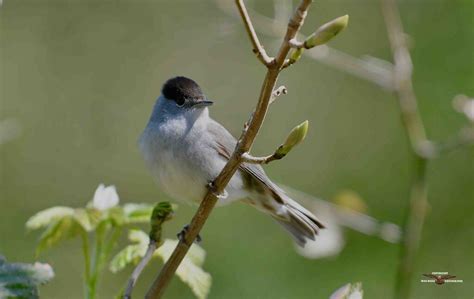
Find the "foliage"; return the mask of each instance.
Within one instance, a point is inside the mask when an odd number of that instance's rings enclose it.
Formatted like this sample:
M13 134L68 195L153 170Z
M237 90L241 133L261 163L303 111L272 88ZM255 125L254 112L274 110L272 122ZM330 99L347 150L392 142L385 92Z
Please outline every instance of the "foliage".
M201 268L205 259L205 252L198 244L193 244L183 261L178 268L176 275L185 283L190 287L197 298L206 298L209 292L211 284L211 276ZM128 237L132 243L120 251L112 260L109 267L111 271L115 273L122 270L129 264L137 264L140 259L145 256L150 239L148 235L144 232L139 230L130 230ZM160 247L154 252L153 257L159 258L165 263L172 253L178 242L177 240L165 239Z
M119 198L114 186L105 187L102 183L96 190L92 200L85 208L75 208L59 206L49 208L39 212L30 218L25 225L30 230L44 229L39 239L37 247L37 254L55 245L59 242L68 238L81 237L82 244L85 266L85 280L86 298L95 298L99 276L115 245L122 232L125 225L147 223L154 207L148 204L129 204L119 205Z
M112 251L126 226L132 224L150 223L152 228L151 234L157 241L161 236L161 225L164 221L169 220L176 207L166 202L158 203L155 210L151 204L137 203L131 203L119 205L120 201L115 186L105 186L101 183L96 190L92 200L83 208L76 208L61 206L52 207L38 212L27 221L26 226L28 230L44 229L38 241L36 252L39 254L45 250L57 245L60 241L77 237L81 238L85 265L85 282L84 280L86 298L96 298L98 281L104 267L111 256ZM189 285L198 298L205 298L208 294L211 282L211 276L200 268L204 260L205 254L204 250L196 245L192 249L182 266L178 270L177 274L183 281ZM130 230L129 238L134 244L127 246L115 256L110 265L111 272L117 272L132 262L136 262L145 254L150 237L138 230ZM162 246L157 249L154 255L164 260L168 258L176 244L174 240L165 240Z
M49 282L54 276L54 272L50 265L37 262L33 264L17 263L9 263L0 255L0 298L26 298L30 299L39 298L37 286Z

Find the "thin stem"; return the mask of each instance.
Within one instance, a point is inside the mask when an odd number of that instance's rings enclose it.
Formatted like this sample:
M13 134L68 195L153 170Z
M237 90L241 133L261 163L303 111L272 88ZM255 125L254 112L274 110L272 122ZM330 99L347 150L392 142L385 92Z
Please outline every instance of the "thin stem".
M89 298L92 299L96 298L96 290L98 281L98 277L102 266L102 258L104 247L104 242L106 226L106 222L103 222L98 225L96 232L95 241L92 270L91 275L89 281Z
M253 164L267 164L273 161L278 160L283 158L284 156L274 154L262 157L254 157L247 153L244 153L242 156L242 161L245 162Z
M393 80L393 66L390 62L380 59L372 57L367 57L363 59L353 56L344 52L325 45L321 45L309 51L304 51L302 54L326 65L377 85L385 90L390 91L394 91Z
M450 139L444 142L440 142L436 144L436 155L445 154L458 149L465 146L474 145L474 128L466 127L467 128L461 129L459 133Z
M394 86L399 99L399 105L404 127L407 133L415 160L416 171L404 224L403 240L401 245L400 258L395 289L395 299L409 299L412 278L428 204L427 197L427 191L426 172L428 160L431 156L433 146L431 142L427 140L424 125L417 107L417 99L413 89L412 76L413 66L397 5L395 0L382 0L382 9L394 60Z
M101 265L103 265L107 260L110 256L112 251L116 244L122 232L121 228L119 227L113 227L111 235L107 242L107 247L106 245L104 252L103 250Z
M296 48L297 49L305 47L305 43L297 40L298 39L294 38L290 40L289 43L292 48Z
M153 256L153 254L157 248L159 243L153 240L150 240L147 250L145 254L141 260L132 273L128 281L126 289L123 298L126 299L131 299L132 292L137 280L146 266L149 262Z
M160 298L171 280L176 270L205 223L217 201L219 194L223 193L226 186L238 168L242 160L242 154L249 151L258 132L263 122L269 106L271 97L280 71L287 55L290 49L289 40L295 37L302 25L312 0L303 0L299 5L296 11L289 22L287 32L277 55L273 63L267 67L267 73L261 88L259 99L256 107L250 119L249 124L242 133L238 141L235 149L229 160L220 173L210 185L209 189L201 203L190 224L187 232L181 240L155 280L146 295L146 299ZM235 0L238 7L244 8L244 3L240 0ZM245 14L241 16L244 18L244 23L248 24ZM252 43L255 41L250 35Z
M272 63L273 59L268 56L264 48L261 44L256 33L249 16L243 0L236 1L238 9L244 23L245 27L250 39L253 46L253 51L257 56L257 57L265 66L269 66Z
M109 257L121 234L121 229L117 227L112 227L112 232L109 238L107 240L107 228L110 224L103 222L105 223L101 223L97 229L96 244L96 249L94 263L93 273L90 279L91 281L91 287L94 295L95 296L91 298L95 298L99 277L103 269L105 263Z
M372 57L369 59L362 59L325 45L321 45L309 51L304 51L303 55L305 55L324 64L362 79L377 85L386 90L393 91L392 66L390 62L380 59ZM286 23L273 19L257 12L249 8L256 26L260 32L268 36L279 38L281 33L286 27ZM234 11L228 0L215 0L218 6L226 13L234 17L237 15ZM302 35L297 33L297 37L302 41L306 38ZM284 68L291 65L289 61L285 63Z
M423 123L418 110L416 97L413 89L412 78L413 65L406 41L406 37L404 33L398 9L395 0L383 0L382 5L385 20L390 44L391 45L394 61L394 80L395 90L398 95L402 118L410 140L413 149L416 153L420 144L426 140L426 135Z
M82 247L84 259L84 281L85 295L87 299L91 298L90 295L90 290L89 286L90 276L91 275L90 270L91 261L90 258L90 250L89 239L87 234L88 233L84 231L82 232L81 233L82 243Z
M400 253L400 261L397 274L395 290L395 299L409 299L413 274L422 233L424 223L428 207L427 192L428 190L426 178L428 160L421 157L416 157L416 177L412 187L409 204L404 226L404 230Z

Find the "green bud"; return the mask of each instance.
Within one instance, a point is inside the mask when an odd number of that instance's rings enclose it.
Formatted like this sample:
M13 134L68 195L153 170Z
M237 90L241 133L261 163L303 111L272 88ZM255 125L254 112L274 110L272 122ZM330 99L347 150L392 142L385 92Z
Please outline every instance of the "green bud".
M299 60L304 50L304 48L299 48L297 49L293 49L290 55L290 59L291 63L294 63Z
M172 205L168 202L158 202L160 203L156 204L152 212L151 219L151 221L159 221L163 222L166 220L168 220L171 215L173 211Z
M149 236L151 240L159 242L161 238L161 227L164 222L170 219L173 213L173 209L172 205L168 202L161 202L156 204L152 212L150 219L151 228Z
M306 39L304 43L304 47L308 49L320 45L327 43L329 41L346 27L348 23L349 18L348 14L335 19L325 24L320 27L312 34Z
M309 123L307 120L302 123L294 128L292 130L283 144L279 146L275 153L275 157L276 156L279 158L283 157L291 151L293 147L303 141L306 136L308 129Z

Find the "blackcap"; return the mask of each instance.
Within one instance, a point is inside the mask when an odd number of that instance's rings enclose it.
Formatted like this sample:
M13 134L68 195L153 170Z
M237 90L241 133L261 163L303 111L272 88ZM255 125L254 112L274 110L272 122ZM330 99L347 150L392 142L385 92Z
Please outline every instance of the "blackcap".
M187 77L176 77L168 80L163 86L162 92L155 104L149 121L139 140L139 146L145 161L152 174L163 190L176 200L198 203L202 200L207 190L207 185L220 173L233 151L237 141L224 127L209 116L209 107L213 102L208 100L197 83ZM314 240L320 228L324 228L323 224L310 212L285 194L285 192L269 179L261 166L256 164L242 163L230 181L225 189L226 196L219 199L217 205L223 205L238 200L248 204L271 216L289 232L300 246L304 246L307 239Z

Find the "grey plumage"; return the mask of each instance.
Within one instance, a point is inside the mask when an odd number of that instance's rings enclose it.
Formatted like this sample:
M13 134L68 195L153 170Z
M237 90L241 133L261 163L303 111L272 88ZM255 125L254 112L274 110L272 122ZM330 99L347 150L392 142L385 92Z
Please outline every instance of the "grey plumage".
M256 190L264 196L257 201L247 199L247 202L255 206L260 210L271 215L280 224L289 232L291 233L299 245L303 246L306 238L314 240L320 228L324 228L324 226L313 214L296 202L287 196L285 192L270 180L260 165L247 163L242 163L239 168L242 175L246 178L248 187ZM224 158L229 159L236 145L237 141L222 125L211 119L207 127L210 133L214 135L218 151ZM277 213L278 209L271 209L275 203L286 207L286 214L281 215ZM266 201L272 201L271 205Z
M148 124L139 140L140 148L147 164L155 178L165 191L178 200L198 202L202 199L206 191L206 184L218 175L235 148L236 140L224 127L209 117L208 106L211 102L207 101L199 86L193 80L183 77L176 77L165 83L162 93L156 103ZM320 221L310 212L286 195L284 191L270 180L261 166L256 164L242 163L226 188L227 198L219 199L219 204L225 204L237 200L241 200L272 216L279 223L292 235L300 246L304 246L307 239L314 240L320 228L324 227Z

